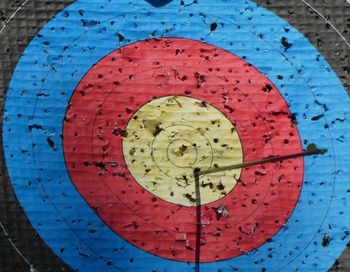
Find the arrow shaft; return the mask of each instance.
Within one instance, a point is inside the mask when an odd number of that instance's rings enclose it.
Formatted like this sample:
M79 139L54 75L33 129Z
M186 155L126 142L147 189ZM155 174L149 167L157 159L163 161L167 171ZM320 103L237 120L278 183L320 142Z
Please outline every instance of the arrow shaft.
M264 159L247 162L221 167L200 171L196 174L199 175L203 175L215 173L219 172L224 171L242 168L262 164L270 163L278 161L282 161L295 158L307 156L320 154L320 150L313 150L311 151L307 151L281 156L275 156Z

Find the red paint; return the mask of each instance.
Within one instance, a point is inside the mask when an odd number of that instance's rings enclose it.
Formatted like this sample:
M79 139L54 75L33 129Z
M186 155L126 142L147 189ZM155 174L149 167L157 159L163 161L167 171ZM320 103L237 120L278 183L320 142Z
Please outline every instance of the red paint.
M132 44L112 53L100 61L87 73L73 94L64 125L64 153L71 180L88 203L108 226L123 238L139 248L162 257L182 261L195 261L196 220L196 208L179 206L164 201L145 190L135 181L125 166L122 150L122 133L133 114L144 104L157 97L172 95L186 95L209 103L221 111L235 124L242 143L245 161L260 159L272 155L284 155L302 151L297 128L292 124L289 111L285 101L271 81L243 60L228 52L210 45L191 40L169 39L143 41ZM202 231L201 262L210 262L235 257L257 248L277 233L292 213L300 194L303 175L303 159L299 158L280 163L266 164L243 169L239 183L226 197L202 207ZM229 213L229 217L217 217L216 209L224 204Z

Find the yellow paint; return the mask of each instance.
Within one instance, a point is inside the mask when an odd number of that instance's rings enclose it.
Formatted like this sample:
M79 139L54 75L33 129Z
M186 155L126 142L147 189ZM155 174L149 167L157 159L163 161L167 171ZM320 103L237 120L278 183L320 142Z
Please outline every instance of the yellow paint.
M132 118L127 126L127 136L123 141L123 152L129 170L137 182L151 193L169 202L186 206L196 206L195 181L193 171L196 167L203 170L215 167L219 167L243 162L242 148L239 137L233 125L224 114L212 106L197 99L181 96L169 96L153 100L140 108ZM200 178L200 184L201 204L213 202L225 196L234 188L241 173L240 169L210 174Z

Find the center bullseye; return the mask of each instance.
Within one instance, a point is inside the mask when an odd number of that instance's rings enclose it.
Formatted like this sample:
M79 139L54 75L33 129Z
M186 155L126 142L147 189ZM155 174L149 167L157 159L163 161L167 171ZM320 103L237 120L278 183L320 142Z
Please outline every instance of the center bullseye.
M195 164L197 160L198 154L196 147L196 145L191 143L192 142L182 139L177 139L169 143L167 150L167 156L172 163L177 167L182 168L190 168Z
M198 168L204 170L229 165L233 163L242 163L243 159L241 142L233 124L224 114L206 102L189 97L181 96L168 96L152 100L141 107L130 120L126 128L127 132L123 140L123 151L125 161L130 172L138 183L153 194L169 202L186 206L196 206L196 194L194 169ZM225 196L234 188L241 173L241 169L235 169L229 171L205 175L199 179L202 204L213 202Z

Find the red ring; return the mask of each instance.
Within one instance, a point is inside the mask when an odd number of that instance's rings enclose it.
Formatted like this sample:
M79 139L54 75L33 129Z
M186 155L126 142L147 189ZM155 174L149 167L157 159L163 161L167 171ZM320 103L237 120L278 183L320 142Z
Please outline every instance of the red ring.
M88 203L111 229L126 240L141 249L162 257L182 261L195 262L196 223L196 208L171 204L146 191L133 178L126 167L122 150L122 136L129 119L142 105L155 98L171 95L185 95L207 102L221 111L234 123L241 140L245 161L260 159L274 154L283 155L302 151L298 132L292 120L287 104L272 82L245 61L226 51L204 43L187 39L169 38L144 41L129 45L112 53L100 61L86 74L73 94L64 125L64 153L71 180ZM303 174L303 159L299 158L278 163L261 165L243 169L240 180L235 188L224 198L202 206L201 262L209 262L236 257L257 248L276 234L289 218L297 202L301 190ZM218 214L217 208L223 204L230 214L227 218Z

